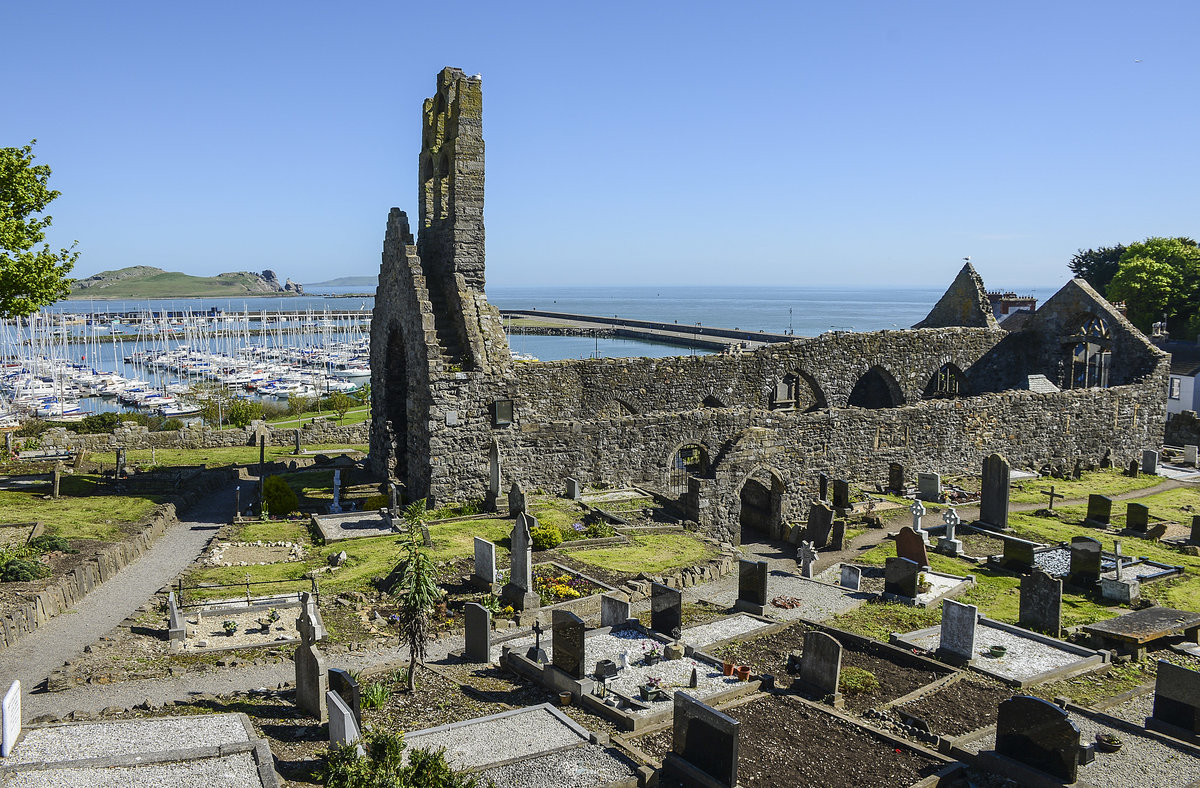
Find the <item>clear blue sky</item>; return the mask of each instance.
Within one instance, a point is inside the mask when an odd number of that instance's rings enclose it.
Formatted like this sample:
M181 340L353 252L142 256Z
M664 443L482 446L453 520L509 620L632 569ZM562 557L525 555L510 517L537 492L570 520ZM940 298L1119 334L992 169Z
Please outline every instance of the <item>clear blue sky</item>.
M79 240L78 276L138 263L198 274L269 268L301 282L377 272L386 214L393 205L415 214L420 105L446 64L483 74L487 176L488 275L490 284L946 284L969 254L990 286L1061 283L1074 250L1161 235L1200 235L1197 172L1200 161L1200 4L1194 2L1017 2L569 3L112 2L9 2L3 10L1 145L19 145L36 136L38 160L54 169L53 241Z

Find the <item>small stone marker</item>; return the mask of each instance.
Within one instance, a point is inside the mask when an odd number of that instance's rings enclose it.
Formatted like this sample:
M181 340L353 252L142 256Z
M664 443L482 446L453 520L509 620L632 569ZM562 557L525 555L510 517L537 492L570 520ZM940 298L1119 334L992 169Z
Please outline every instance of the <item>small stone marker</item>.
M1200 544L1200 515L1193 515L1190 531L1190 541L1196 544Z
M346 746L357 741L360 734L359 725L352 711L339 693L330 690L326 694L326 700L329 713L329 740L331 745Z
M517 610L534 610L540 608L540 598L534 589L532 577L532 546L531 531L539 526L537 519L527 513L521 513L517 518L510 540L511 564L509 581L502 590L501 596Z
M849 485L848 481L841 479L836 479L833 483L833 509L846 509L850 508L850 498Z
M962 551L962 541L956 538L956 527L962 521L954 507L947 507L943 513L943 521L945 525L945 533L939 540L937 547L938 552L952 556L958 556Z
M753 613L762 614L767 602L768 563L764 561L753 561L742 559L738 561L738 595L735 605L735 609Z
M927 510L920 500L914 500L910 506L910 512L912 516L912 529L918 533L925 534L922 525L923 517L927 514Z
M389 485L389 509L393 516L399 515L399 493L397 484L393 483Z
M347 553L343 550L329 557L329 564L334 567L341 567L348 559Z
M840 708L843 700L838 689L840 676L840 664L842 656L842 644L831 636L821 631L811 631L804 634L803 653L800 669L800 681L816 694L822 696L833 695L833 705Z
M906 598L913 599L917 596L918 579L921 566L909 559L898 557L891 557L885 560L885 593Z
M126 449L123 447L119 447L116 452L116 468L115 472L116 478L121 479L127 477L126 468Z
M818 475L818 500L825 502L829 501L829 476L823 472Z
M860 589L861 583L861 568L851 565L843 564L841 568L840 579L840 585L844 588L856 591Z
M601 627L611 627L623 625L631 616L631 606L627 599L609 594L603 594L601 598Z
M467 660L474 663L489 663L491 659L491 613L479 603L468 603L464 606L465 626L465 644L464 655Z
M1036 543L1014 537L1006 537L1003 542L1002 565L1007 569L1020 572L1029 571L1035 564L1035 552Z
M928 555L924 541L918 533L908 526L903 526L895 536L897 556L908 559L923 567L928 565Z
M817 502L812 504L809 511L809 518L805 531L806 539L812 542L817 549L828 546L834 515L833 509L822 503Z
M557 609L553 611L552 620L553 641L552 648L552 665L574 679L583 679L586 673L585 642L586 625L580 617L566 610Z
M689 688L694 688L698 687L698 669L694 667L692 670L689 681Z
M735 788L737 784L740 722L678 690L674 695L672 751L664 758L663 769L667 775L675 777L686 786L706 786L710 788Z
M184 621L180 611L178 605L174 592L169 592L168 601L169 616L168 625L168 639L172 641L179 640L184 640L186 637L186 630Z
M804 540L798 547L797 560L800 567L802 577L808 578L812 578L814 574L814 567L817 557L816 549L812 543Z
M939 473L917 473L918 498L927 501L940 502L942 494L941 478Z
M341 470L335 468L333 483L333 501L328 508L329 513L334 514L341 513L343 510L340 504Z
M1152 720L1182 729L1192 735L1200 734L1200 672L1164 661L1158 661ZM6 721L5 732L6 743L8 738Z
M362 726L361 709L361 686L348 670L337 668L330 668L327 677L329 692L337 694L352 713L355 722L360 730Z
M1186 444L1184 447L1184 463L1194 467L1200 464L1200 447L1194 444Z
M3 699L2 706L2 747L0 747L0 756L8 757L20 736L22 730L21 685L19 680L14 680Z
M967 605L948 599L943 602L939 651L939 656L943 656L957 662L970 662L974 657L975 636L978 617L977 606Z
M1041 494L1049 496L1049 503L1047 508L1052 512L1054 508L1054 503L1056 498L1065 498L1063 494L1056 493L1054 484L1053 486L1052 484L1049 490L1042 490Z
M901 496L907 495L908 491L906 480L906 471L904 465L896 462L889 463L888 480L888 489Z
M1149 518L1149 507L1143 504L1131 502L1127 504L1126 521L1126 528L1133 531L1144 533L1147 531Z
M1113 500L1107 496L1096 494L1090 494L1088 500L1087 512L1085 523L1091 525L1102 527L1108 527L1111 522L1111 512Z
M582 494L582 484L576 479L569 476L566 480L566 497L571 500L581 500Z
M1126 473L1127 477L1136 478L1139 476L1139 461L1135 459L1130 461Z
M1018 624L1028 629L1043 632L1058 638L1061 631L1062 582L1040 569L1034 569L1031 574L1021 579Z
M981 497L979 518L982 523L1000 530L1006 530L1008 525L1010 482L1010 465L1001 454L992 454L983 461Z
M846 520L842 519L838 519L834 521L829 540L829 544L832 549L839 551L845 549L845 542Z
M1073 585L1087 588L1099 582L1101 574L1102 548L1101 543L1094 538L1083 536L1076 536L1071 539L1070 546L1070 567L1068 581Z
M1075 480L1080 480L1082 475L1083 469L1083 464L1081 459L1077 459L1074 464L1071 476Z
M53 470L52 483L52 498L57 499L60 497L60 488L62 472L63 467L61 462L57 462Z
M514 481L508 493L508 500L509 514L514 517L519 514L526 512L526 497L519 483Z
M474 565L473 576L483 583L493 585L496 581L496 568L495 561L496 545L479 537L473 537L474 553Z
M1080 756L1080 732L1065 710L1048 701L1030 696L1016 696L999 704L996 732L996 752L1060 779L1067 784L1076 783Z
M1142 457L1141 470L1143 474L1150 475L1157 475L1157 469L1159 462L1159 452L1154 450L1143 450Z
M657 583L651 583L651 630L677 638L681 630L682 616L682 591Z
M300 455L302 452L301 433L301 429L293 429L294 445L293 455Z

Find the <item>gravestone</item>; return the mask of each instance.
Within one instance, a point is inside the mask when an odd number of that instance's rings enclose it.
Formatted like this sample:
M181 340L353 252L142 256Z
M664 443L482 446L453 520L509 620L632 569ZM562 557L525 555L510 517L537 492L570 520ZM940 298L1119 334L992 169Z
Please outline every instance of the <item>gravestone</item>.
M833 509L846 509L850 508L850 494L848 481L841 479L837 479L833 481L832 501Z
M919 575L921 567L915 562L906 558L896 557L889 557L885 562L885 593L911 599L916 598Z
M707 788L737 788L740 722L680 691L674 694L672 751L666 755L663 764L663 773L676 779L689 788L700 786Z
M297 628L299 632L302 628L311 632L313 643L325 640L327 636L327 631L323 624L316 599L308 592L301 592L300 596L301 608L301 614L297 621Z
M14 680L3 698L1 715L3 729L0 744L0 756L8 757L20 736L22 728L22 720L21 685L19 680Z
M496 581L496 570L495 559L496 545L479 537L473 537L474 549L474 567L473 576L483 583L493 585Z
M526 498L522 489L518 483L514 481L508 493L508 499L509 515L514 517L522 513L526 513Z
M361 710L361 686L348 670L337 668L331 668L328 672L327 680L329 692L337 694L352 713L355 722L360 729L362 725Z
M845 588L856 591L860 589L861 583L861 569L856 566L844 564L841 568L840 579L840 585Z
M1159 452L1154 450L1143 450L1142 457L1141 470L1143 474L1150 475L1157 475L1157 469L1159 462Z
M947 507L943 513L943 522L945 526L945 533L939 540L937 547L938 552L952 556L958 556L962 551L962 541L956 538L956 526L962 522L954 507Z
M631 616L631 607L628 600L614 595L606 594L601 596L601 627L615 627L625 624Z
M577 501L582 499L582 484L576 479L569 476L566 480L566 498Z
M293 455L299 455L302 453L301 430L298 429L293 430L294 444Z
M186 630L185 623L180 611L174 592L171 591L168 597L168 610L169 614L168 627L168 639L172 641L179 640L184 640L186 637Z
M1111 512L1113 500L1107 496L1096 494L1090 494L1088 500L1087 515L1084 523L1101 527L1108 527L1111 522Z
M1109 469L1113 467L1113 462L1111 456L1111 449L1106 450L1104 455L1101 459L1099 466L1102 469Z
M538 520L527 513L521 513L517 518L510 540L511 562L509 581L502 590L501 595L504 600L518 610L534 610L540 607L540 598L534 589L532 577L532 547L531 530L538 527Z
M491 659L491 613L479 603L468 603L464 606L465 628L465 643L464 656L468 661L476 663L489 663Z
M837 551L845 549L845 542L846 520L839 519L834 521L830 536L829 543L832 548Z
M815 548L811 542L803 541L799 546L797 552L797 559L801 572L801 576L807 578L813 578L815 563L817 555Z
M339 693L330 690L326 694L326 699L328 711L329 740L331 745L344 746L352 744L358 740L360 733L360 722L355 716L352 710Z
M57 500L60 496L60 491L61 479L63 467L61 462L57 462L53 470L52 481L52 498Z
M1021 572L1027 571L1035 565L1035 549L1038 543L1014 537L1004 538L1001 562L1004 568L1014 571Z
M909 559L922 567L928 566L928 556L925 544L920 535L909 526L903 526L895 537L897 557Z
M834 707L841 707L841 695L838 689L842 654L842 645L832 636L820 631L809 631L804 634L803 653L800 669L800 681L816 694L821 696L832 695Z
M1193 515L1190 531L1190 541L1196 544L1200 544L1200 515Z
M1165 523L1160 523L1148 528L1145 538L1152 541L1160 540L1166 536L1167 531L1167 527Z
M1074 464L1071 476L1075 480L1080 480L1082 475L1083 469L1083 463L1081 459L1077 459Z
M557 609L553 611L552 620L553 641L552 648L552 665L572 678L584 679L586 671L585 646L585 623L580 617L566 610Z
M1072 585L1087 588L1099 582L1101 573L1102 549L1101 543L1094 538L1083 536L1076 536L1071 539L1070 546L1070 566L1068 580Z
M818 500L824 502L829 502L829 476L823 472L818 475Z
M1184 463L1194 467L1200 464L1200 447L1194 444L1188 444L1184 446Z
M927 501L940 502L942 494L941 478L939 473L917 473L917 479L918 497L923 500Z
M1021 580L1020 591L1018 624L1028 629L1043 632L1057 638L1061 631L1062 581L1039 569L1035 569Z
M323 657L316 646L317 639L315 629L307 617L302 615L297 621L297 626L302 642L297 648L294 655L296 676L296 702L298 709L321 721L327 720L326 694L328 690L326 670Z
M13 434L10 430L9 432L5 432L5 449L6 455L12 456L13 452Z
M888 489L902 496L907 495L908 491L906 480L906 473L904 465L895 462L889 463L888 480Z
M1149 510L1147 505L1132 502L1127 504L1126 523L1126 528L1133 531L1144 533L1148 529Z
M1134 459L1129 462L1126 473L1127 477L1138 478L1140 468L1138 460Z
M1059 779L1068 784L1076 782L1080 757L1080 732L1065 710L1048 701L1030 696L1015 696L999 704L997 721L995 750L999 754L1013 759Z
M1007 529L1009 509L1010 477L1010 465L1000 454L992 454L983 461L982 483L979 520L984 524L1002 530Z
M977 606L967 605L948 599L943 602L940 641L938 655L956 662L970 662L974 657L975 636L978 618Z
M768 563L764 561L753 561L742 559L738 563L738 595L735 605L735 609L762 615L767 602Z
M393 516L397 516L399 513L399 493L397 484L391 483L389 486L389 510Z
M333 483L333 500L328 508L328 512L332 514L341 513L343 510L340 504L341 478L341 469L335 469Z
M123 447L119 447L116 452L116 467L115 474L118 479L124 478L127 476L126 467L126 449Z
M834 515L833 509L822 503L817 502L812 504L809 511L809 517L805 533L805 539L812 542L817 549L828 546Z
M910 506L910 512L912 516L912 529L922 535L923 541L927 542L927 537L922 526L923 524L923 517L927 514L927 510L920 500L914 500Z
M677 639L680 635L682 618L682 591L657 583L651 583L651 629Z
M1200 672L1164 661L1158 661L1152 719L1182 729L1190 734L1200 734Z

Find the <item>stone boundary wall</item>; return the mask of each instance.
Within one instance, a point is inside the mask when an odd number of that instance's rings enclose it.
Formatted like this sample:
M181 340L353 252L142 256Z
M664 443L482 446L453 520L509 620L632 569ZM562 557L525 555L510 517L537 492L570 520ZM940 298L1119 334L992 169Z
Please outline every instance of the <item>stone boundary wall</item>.
M1177 446L1200 445L1200 419L1195 411L1184 411L1169 417L1166 424L1164 440L1167 444Z
M96 451L110 451L120 447L128 449L204 449L228 447L257 446L260 437L265 437L268 446L293 446L295 441L296 427L273 426L260 422L255 422L246 428L217 430L206 427L190 427L174 431L152 432L146 427L130 423L110 433L78 434L61 427L48 430L39 439L42 448ZM302 445L341 444L365 444L369 442L370 421L342 426L328 420L304 424L300 431Z
M147 519L140 524L140 531L119 543L108 545L63 576L53 580L40 592L27 591L25 601L0 614L0 649L6 648L54 617L70 609L98 586L109 579L126 566L137 561L170 526L178 523L177 510L189 507L218 488L231 482L233 477L226 471L213 471L207 473L174 502L159 505Z

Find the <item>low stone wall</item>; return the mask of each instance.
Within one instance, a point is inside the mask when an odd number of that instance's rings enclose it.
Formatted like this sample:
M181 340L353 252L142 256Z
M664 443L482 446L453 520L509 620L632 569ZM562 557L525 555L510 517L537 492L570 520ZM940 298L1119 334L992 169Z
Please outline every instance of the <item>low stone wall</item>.
M63 576L52 580L42 590L28 593L24 601L0 614L0 649L6 648L54 617L71 608L98 586L109 579L126 566L138 560L169 527L178 522L177 509L185 509L234 478L226 471L213 471L205 474L185 493L174 502L157 506L151 515L141 523L139 532L119 543L108 545Z
M189 427L174 431L152 432L146 427L130 423L110 433L78 434L62 428L50 429L39 438L39 445L44 449L60 449L76 451L112 451L119 447L130 449L202 449L258 445L261 436L269 446L293 446L295 441L296 428L269 425L261 422L256 422L245 428L218 430L203 426ZM369 439L370 422L347 425L340 425L330 421L318 420L311 423L305 423L300 430L301 445L350 444L366 444Z
M1185 411L1170 416L1165 427L1164 443L1175 446L1200 445L1200 418L1195 411Z

